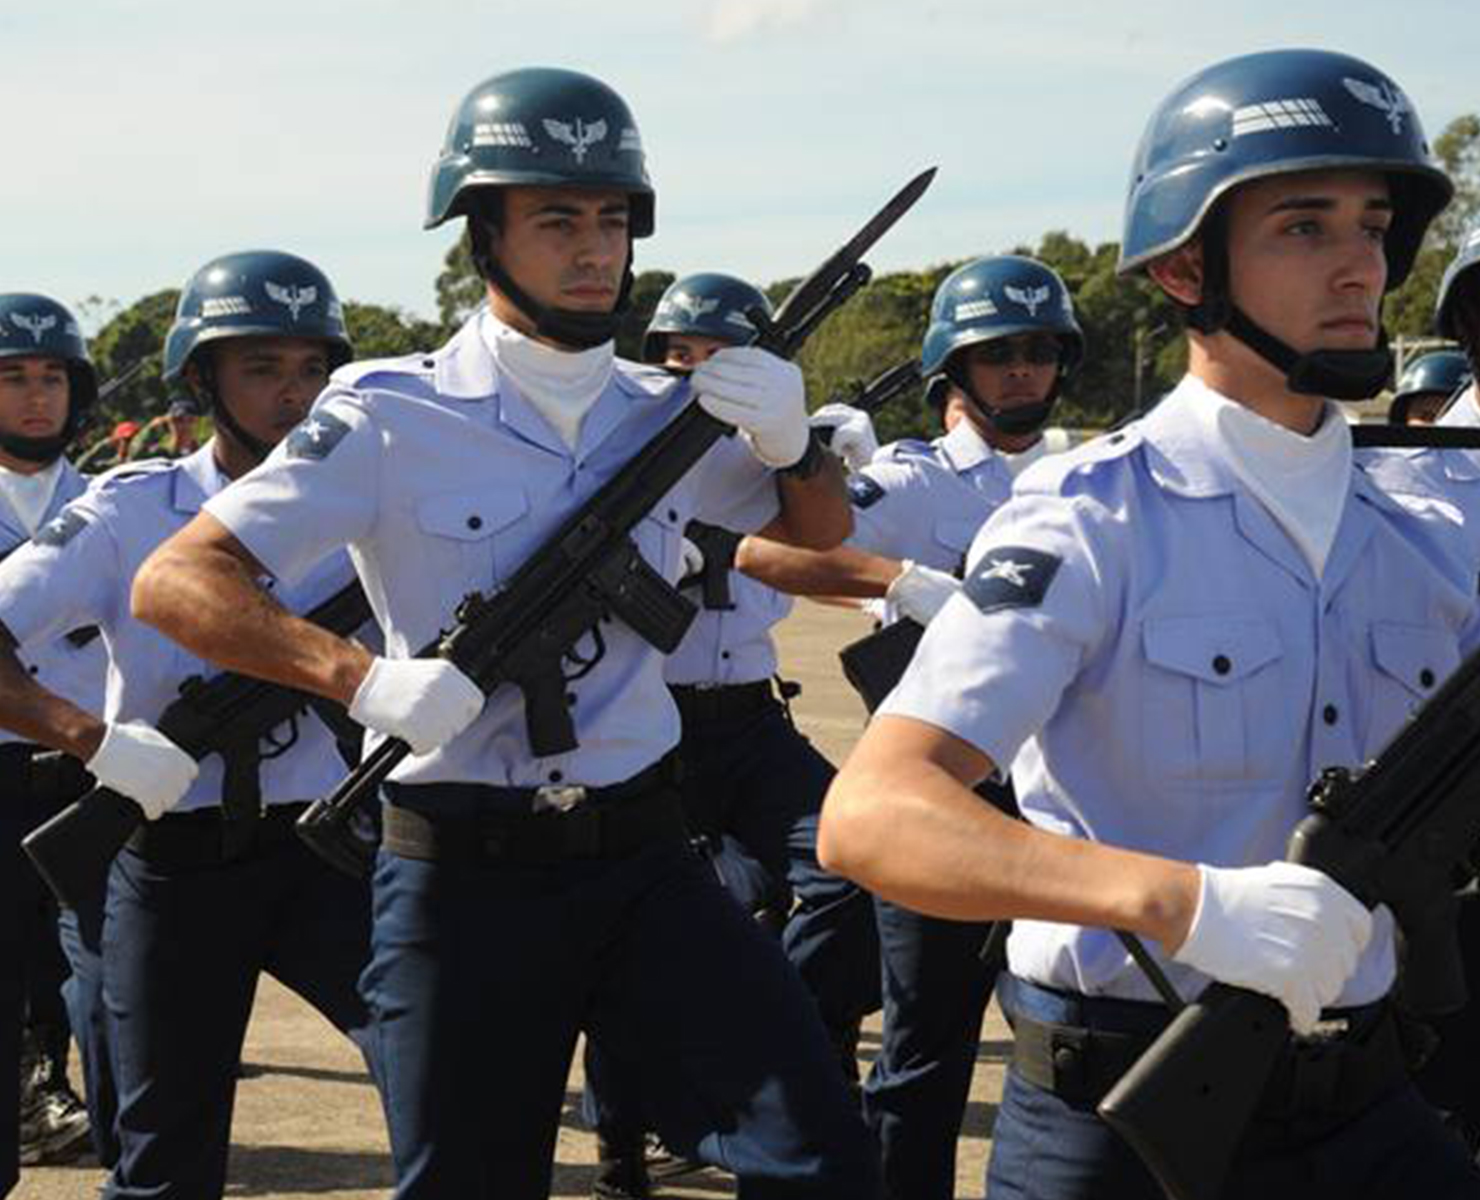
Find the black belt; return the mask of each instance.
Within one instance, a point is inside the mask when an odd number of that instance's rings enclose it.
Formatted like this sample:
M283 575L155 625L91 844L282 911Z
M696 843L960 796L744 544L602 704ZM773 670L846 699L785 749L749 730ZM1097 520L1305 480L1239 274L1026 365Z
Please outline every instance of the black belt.
M156 820L143 823L128 839L128 848L155 865L168 868L180 868L220 864L260 856L288 843L296 843L295 822L307 808L307 803L285 803L267 806L260 818L253 822L249 837L241 844L226 841L227 823L220 808L214 807L183 813L168 813Z
M677 703L686 733L696 725L726 722L760 713L778 705L773 693L771 681L767 679L750 683L712 686L686 685L670 685L670 691Z
M1384 1002L1352 1010L1334 1010L1332 1021L1346 1024L1344 1029L1329 1036L1289 1041L1263 1094L1257 1118L1286 1129L1291 1123L1336 1125L1364 1110L1407 1077L1405 1058L1392 1008ZM1013 1068L1024 1080L1076 1105L1094 1107L1152 1043L1161 1031L1123 1032L1048 1023L1020 1014L1012 1019L1015 1038Z
M471 784L387 785L388 802L384 811L383 848L398 856L427 861L458 861L471 864L497 862L547 864L570 860L626 857L654 844L687 843L689 835L676 782L678 769L672 756L620 784L602 787L505 788ZM433 803L464 810L459 812L428 811Z

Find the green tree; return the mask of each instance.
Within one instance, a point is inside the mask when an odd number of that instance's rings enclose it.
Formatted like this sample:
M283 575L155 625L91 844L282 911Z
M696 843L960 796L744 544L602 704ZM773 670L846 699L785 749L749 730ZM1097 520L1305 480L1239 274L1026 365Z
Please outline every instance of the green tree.
M439 315L445 333L450 336L483 302L486 288L472 261L469 239L465 232L447 252L435 284Z
M414 317L397 308L350 301L344 304L345 322L358 360L395 357L429 351L443 341L443 327L439 324Z
M1385 322L1393 336L1422 337L1432 334L1433 313L1444 270L1459 248L1465 229L1480 216L1480 114L1468 114L1454 119L1434 142L1434 151L1455 185L1455 196L1449 207L1431 225L1407 281L1389 296L1384 311Z
M133 420L141 423L167 410L171 392L162 379L164 340L173 319L179 296L178 289L166 289L147 296L120 310L103 326L92 340L91 347L101 381L105 382L118 376L140 361L144 364L135 376L96 410L88 433L106 431L120 420Z

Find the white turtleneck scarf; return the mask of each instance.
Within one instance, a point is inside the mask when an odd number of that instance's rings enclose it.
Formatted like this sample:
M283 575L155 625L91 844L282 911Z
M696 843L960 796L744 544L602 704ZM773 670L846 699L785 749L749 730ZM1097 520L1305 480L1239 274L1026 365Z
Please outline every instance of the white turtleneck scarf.
M41 470L29 475L0 466L0 491L29 536L33 537L51 503L62 474L62 459L58 458Z
M481 335L497 363L501 376L509 380L572 450L577 446L582 422L607 386L614 368L614 341L583 351L561 350L538 342L502 322L487 310L480 321Z
M1210 453L1220 456L1299 548L1317 579L1321 578L1346 502L1352 470L1352 445L1349 426L1338 406L1327 400L1319 427L1307 437L1272 421L1214 391L1196 377L1188 376L1179 387L1181 401L1195 422Z

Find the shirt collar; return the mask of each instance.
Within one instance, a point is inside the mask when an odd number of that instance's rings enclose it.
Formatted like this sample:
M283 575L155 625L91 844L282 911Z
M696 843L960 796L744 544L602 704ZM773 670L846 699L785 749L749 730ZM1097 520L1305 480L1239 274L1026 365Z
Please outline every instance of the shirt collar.
M999 457L998 452L987 443L969 419L963 418L938 442L943 454L953 469L960 473L968 471L991 459Z
M228 482L214 460L214 437L193 453L176 463L172 494L172 505L175 511L185 513L198 513L206 500L223 489Z

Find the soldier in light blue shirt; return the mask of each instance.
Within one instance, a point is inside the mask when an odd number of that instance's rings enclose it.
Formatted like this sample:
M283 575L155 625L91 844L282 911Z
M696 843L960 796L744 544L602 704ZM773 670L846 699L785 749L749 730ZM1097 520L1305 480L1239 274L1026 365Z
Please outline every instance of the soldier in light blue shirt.
M774 520L785 535L817 548L837 544L850 528L840 473L811 448L800 371L756 347L725 349L700 366L689 383L615 358L613 339L631 283L631 241L654 231L654 198L633 114L612 88L577 72L531 68L499 74L470 92L453 119L432 182L427 225L467 217L473 257L488 286L488 301L440 351L339 372L296 437L207 507L139 573L133 599L142 616L222 664L349 703L351 715L412 748L385 785L385 835L375 872L374 956L363 980L384 1055L386 1104L400 1200L491 1194L522 1200L546 1196L571 1054L580 1031L640 1071L667 1144L733 1170L745 1196L874 1196L877 1168L812 1002L775 944L725 894L686 836L671 763L680 728L658 651L618 618L600 622L558 664L575 739L532 737L522 694L502 686L488 696L450 660L413 656L452 620L461 598L505 584L566 518L692 400L739 432L721 440L634 528L636 548L665 581L677 581L684 526L695 517L745 532ZM251 585L258 570L289 582L329 548L347 544L387 642L378 658L283 613Z
M683 591L701 607L682 643L665 662L664 675L681 715L682 794L690 832L704 840L726 889L746 909L779 930L787 956L815 999L847 1079L857 1078L856 1052L861 1018L878 1007L878 955L871 898L854 884L820 869L816 859L816 824L833 769L791 721L789 699L796 686L780 681L773 629L791 610L792 599L732 570L737 533L693 521L686 527L697 569L682 580ZM684 377L720 349L749 343L757 333L747 314L755 307L770 315L770 305L758 288L732 276L705 272L677 280L662 296L643 340L643 359ZM632 1074L616 1068L592 1040L586 1051L587 1105L600 1149L597 1195L640 1194L643 1184L644 1125L640 1089ZM867 416L851 411L813 415L814 425L838 419L867 422Z
M1215 978L1281 1000L1297 1036L1242 1145L1226 1195L1473 1197L1480 1175L1409 1082L1389 1000L1395 969L1391 914L1369 910L1323 873L1281 860L1311 782L1324 767L1368 760L1477 641L1473 570L1460 568L1452 524L1406 510L1353 467L1349 429L1333 399L1376 395L1392 368L1378 322L1383 293L1406 277L1426 227L1451 196L1402 89L1367 63L1324 51L1274 51L1218 63L1181 85L1153 114L1131 177L1121 269L1143 270L1187 312L1190 374L1144 421L1029 470L972 544L964 587L933 620L908 671L839 773L823 813L822 859L891 899L945 918L1014 918L1000 1000L1016 1028L1015 1052L995 1126L988 1190L995 1197L1157 1199L1161 1186L1095 1112L1097 1102L1171 1018L1112 930L1139 934L1184 998ZM1025 821L1015 822L977 802L970 785L1010 768ZM1312 1044L1323 1011L1337 1020Z
M64 808L84 781L79 763L43 753L45 748L0 728L0 843L7 860L0 868L0 963L5 964L0 989L0 1078L8 1082L0 1107L0 1195L14 1183L18 1147L21 1160L32 1165L73 1158L86 1144L90 1119L68 1085L66 1067L72 1023L76 1023L90 1098L107 1090L93 1070L95 1042L84 1007L63 1008L66 967L58 941L56 909L35 871L19 852L22 834ZM0 562L21 547L87 485L64 453L98 394L95 371L76 320L62 304L31 293L0 294ZM101 712L105 661L95 628L82 626L35 648L21 661L31 677L88 712ZM21 1078L19 1118L9 1079Z
M368 1018L356 984L368 957L369 889L332 871L297 841L292 824L308 802L332 788L344 771L333 729L308 709L236 753L230 777L221 755L197 763L152 725L188 682L214 674L211 667L131 616L129 598L135 572L152 551L295 426L333 368L351 357L339 303L324 273L296 256L265 251L223 256L202 268L185 288L166 347L165 378L188 383L213 408L218 434L187 459L126 464L100 478L0 566L0 724L81 758L100 783L136 801L148 818L117 857L108 876L105 915L79 912L74 962L82 983L103 993L118 1097L116 1163L104 1193L111 1200L207 1198L223 1194L237 1068L259 970L268 970L320 1010L369 1054ZM109 663L102 721L31 676L16 656L81 625L97 625ZM346 556L332 553L280 593L281 602L304 611L348 585L354 576Z
M960 413L945 435L929 442L906 440L887 446L849 482L856 527L846 547L821 555L747 538L739 558L744 569L791 591L883 598L886 618L925 625L955 592L968 547L980 527L1011 494L1016 461L1042 444L1041 434L1064 382L1082 361L1084 346L1068 289L1055 271L1031 259L1009 255L978 259L952 272L937 290L920 356L931 405ZM881 1145L887 1194L899 1200L949 1200L955 1193L955 1148L969 1092L981 1025L999 965L999 955L986 949L991 927L986 923L939 920L880 899L876 909L883 960L884 1042L864 1087L865 1113ZM982 798L1014 812L1011 788L985 784Z

